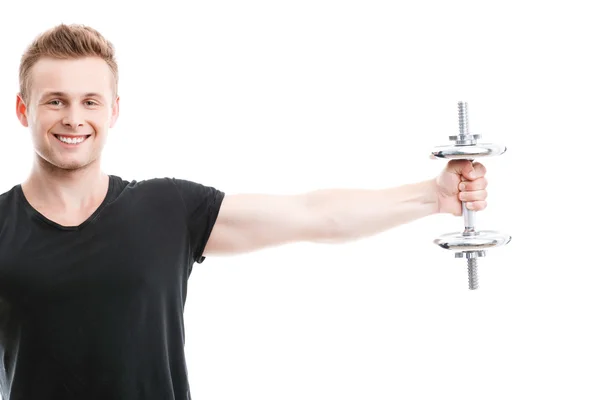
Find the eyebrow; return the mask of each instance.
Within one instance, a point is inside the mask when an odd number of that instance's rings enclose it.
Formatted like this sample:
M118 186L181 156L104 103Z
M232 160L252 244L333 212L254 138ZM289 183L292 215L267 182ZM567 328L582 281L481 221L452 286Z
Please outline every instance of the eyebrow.
M47 92L42 95L41 98L42 99L49 97L55 97L53 96L60 97L68 97L66 93L64 92L57 91L53 91L51 92ZM89 93L85 93L83 97L95 97L104 98L101 94L93 92L87 92Z

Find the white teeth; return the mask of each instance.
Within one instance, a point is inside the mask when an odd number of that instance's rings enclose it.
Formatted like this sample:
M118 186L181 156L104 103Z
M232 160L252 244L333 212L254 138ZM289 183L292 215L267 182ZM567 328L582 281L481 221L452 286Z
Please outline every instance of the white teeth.
M67 137L57 136L60 141L70 144L78 144L82 142L87 138L85 137L75 138L71 138Z

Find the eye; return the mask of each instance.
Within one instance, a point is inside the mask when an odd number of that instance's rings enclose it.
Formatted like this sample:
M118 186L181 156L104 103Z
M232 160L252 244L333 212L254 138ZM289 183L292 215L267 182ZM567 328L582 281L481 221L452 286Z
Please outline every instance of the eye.
M94 101L89 100L85 102L86 104L86 105L90 106L94 106L99 104Z
M57 105L57 106L63 103L59 100L51 100L51 101L47 103L50 105Z

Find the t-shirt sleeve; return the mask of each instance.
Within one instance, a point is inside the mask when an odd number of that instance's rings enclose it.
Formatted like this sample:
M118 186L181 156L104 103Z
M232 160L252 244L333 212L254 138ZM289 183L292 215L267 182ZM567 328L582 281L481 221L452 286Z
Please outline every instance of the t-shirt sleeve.
M183 202L186 215L186 220L188 227L192 248L194 261L201 264L205 258L203 253L217 218L225 193L213 187L204 185L193 181L181 179L171 178Z

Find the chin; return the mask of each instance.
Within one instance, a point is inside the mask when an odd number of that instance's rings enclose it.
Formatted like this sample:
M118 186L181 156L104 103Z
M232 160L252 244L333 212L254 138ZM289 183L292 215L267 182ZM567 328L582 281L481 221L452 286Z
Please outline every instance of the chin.
M89 166L94 161L88 161L86 162L79 160L72 159L68 160L61 159L59 158L52 157L45 160L55 168L65 171L75 171L83 169Z

